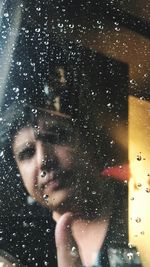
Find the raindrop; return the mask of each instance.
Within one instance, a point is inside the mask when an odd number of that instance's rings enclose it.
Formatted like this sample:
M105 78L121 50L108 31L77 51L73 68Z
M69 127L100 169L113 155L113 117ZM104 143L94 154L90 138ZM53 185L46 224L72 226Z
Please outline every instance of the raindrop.
M74 24L69 24L69 28L73 29L74 28Z
M45 45L49 45L49 41L45 41L44 43Z
M107 106L110 107L111 107L111 103L108 103Z
M130 84L134 84L135 82L132 78L130 81Z
M33 227L35 226L33 222L30 222L30 226Z
M131 248L133 247L132 243L128 243L128 247Z
M116 27L115 28L116 31L120 31L120 28Z
M139 183L138 182L137 187L141 187L142 185L143 184Z
M37 109L32 109L33 114L36 114L37 113Z
M63 23L58 23L58 27L61 28L63 28Z
M13 91L17 93L18 91L19 93L19 88L13 88Z
M131 197L130 200L133 201L134 199L134 197Z
M37 11L41 11L41 7L37 7L36 9Z
M150 188L146 188L146 192L149 193L150 193Z
M76 251L76 248L73 246L71 250L72 252Z
M0 153L0 157L1 157L5 154L4 153L2 150Z
M138 251L136 252L137 256L140 256L140 252Z
M36 28L35 31L36 32L40 32L42 30L40 28Z
M136 159L139 161L143 160L142 159L142 156L141 155L137 155Z
M128 254L127 252L127 256L129 260L132 260L133 256L133 253L129 252Z
M142 232L139 234L144 235L144 231L140 231Z
M96 191L92 191L92 194L95 195L96 195Z
M46 193L45 195L44 193L43 198L46 202L47 201L49 197Z
M139 217L137 217L135 221L138 223L142 222L141 221L141 218Z
M21 64L21 62L16 62L16 64L20 66Z
M44 264L44 266L48 266L48 262L45 261Z
M47 172L46 174L46 171L42 171L40 175L42 178L46 176Z
M9 17L9 14L8 13L4 13L4 17Z
M47 231L45 232L50 233L50 229L49 228L45 230Z

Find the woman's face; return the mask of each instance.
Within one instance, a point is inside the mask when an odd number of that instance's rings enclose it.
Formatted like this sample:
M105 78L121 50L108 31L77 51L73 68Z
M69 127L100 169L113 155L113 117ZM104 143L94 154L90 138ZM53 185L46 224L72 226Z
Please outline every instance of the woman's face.
M86 169L82 171L79 148L75 143L73 145L71 142L67 141L67 137L65 137L65 141L61 142L64 138L60 137L61 141L56 142L53 136L53 142L51 142L53 134L52 135L53 130L49 123L45 123L49 119L43 118L45 119L40 120L37 127L27 126L21 129L17 134L14 139L13 144L13 150L16 161L25 186L30 195L39 202L53 210L59 208L64 205L74 193L81 185L81 180L84 180L84 185L87 177L83 179L83 176L85 176L87 168L87 164L84 165Z

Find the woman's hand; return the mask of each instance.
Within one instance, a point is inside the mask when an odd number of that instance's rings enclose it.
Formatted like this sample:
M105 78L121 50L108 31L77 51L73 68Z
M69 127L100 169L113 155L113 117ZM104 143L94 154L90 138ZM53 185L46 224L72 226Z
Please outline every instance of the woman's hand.
M77 267L81 266L81 262L77 247L72 234L71 226L73 219L73 215L70 213L68 212L63 215L59 217L54 212L53 217L57 223L56 226L55 235L55 239L57 251L57 255L58 267Z

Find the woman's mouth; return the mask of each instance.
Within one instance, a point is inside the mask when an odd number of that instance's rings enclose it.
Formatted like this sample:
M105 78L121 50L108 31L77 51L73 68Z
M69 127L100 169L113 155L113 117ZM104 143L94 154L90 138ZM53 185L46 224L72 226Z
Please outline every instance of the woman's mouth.
M60 186L61 182L60 179L56 178L57 179L52 179L48 180L44 186L44 189L43 189L46 194L46 191L50 190L48 189L53 190L57 190Z
M70 183L71 179L71 174L70 170L66 170L58 169L57 170L53 170L43 173L46 175L43 175L42 182L40 186L40 187L44 193L45 194L49 193L47 192L49 191L53 191L68 187Z

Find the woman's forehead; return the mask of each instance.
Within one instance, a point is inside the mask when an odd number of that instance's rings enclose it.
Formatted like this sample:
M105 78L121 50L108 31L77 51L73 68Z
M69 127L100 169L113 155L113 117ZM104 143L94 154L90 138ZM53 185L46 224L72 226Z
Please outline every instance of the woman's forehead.
M54 115L50 115L49 113L45 112L44 113L37 115L35 120L31 122L27 122L27 124L20 127L18 131L16 133L13 140L13 143L17 142L22 143L29 142L29 140L33 141L39 138L40 135L41 137L41 133L44 137L44 134L57 135L61 134L62 135L68 135L73 134L74 130L73 122L72 122L71 118L58 116Z

